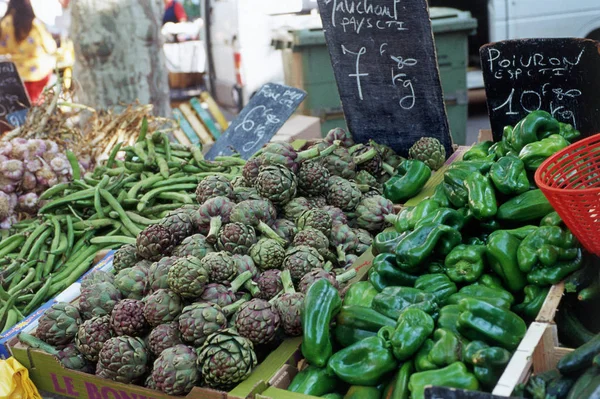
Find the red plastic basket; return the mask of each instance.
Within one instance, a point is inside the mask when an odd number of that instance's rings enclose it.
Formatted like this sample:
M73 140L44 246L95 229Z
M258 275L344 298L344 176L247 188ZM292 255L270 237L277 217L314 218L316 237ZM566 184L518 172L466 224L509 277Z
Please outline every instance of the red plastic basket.
M537 184L566 225L588 251L600 256L600 133L577 142L558 152L543 162L535 173L535 180Z

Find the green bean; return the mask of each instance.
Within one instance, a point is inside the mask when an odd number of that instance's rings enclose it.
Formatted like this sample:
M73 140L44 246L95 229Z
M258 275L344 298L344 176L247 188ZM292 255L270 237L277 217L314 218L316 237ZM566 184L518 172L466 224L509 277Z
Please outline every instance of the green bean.
M59 240L59 244L56 249L51 252L51 254L56 255L60 255L65 254L68 248L68 240L67 236L68 235L63 232L61 232Z
M172 152L170 142L168 136L164 133L159 133L159 134L162 139L163 147L160 149L164 149L165 154L165 158L167 162L172 160Z
M117 155L120 150L123 143L121 142L120 142L116 144L116 145L111 151L111 152L107 160L106 165L108 168L112 168L113 166L114 161Z
M18 319L17 313L15 309L12 308L8 310L6 320L3 328L0 332L1 333L3 333L7 331L13 326L17 323Z
M201 179L194 175L190 176L189 176L177 178L172 178L168 180L163 180L158 182L153 185L152 184L152 188L156 188L173 185L175 184L190 183L198 184Z
M73 247L74 241L74 229L72 217L68 214L66 219L67 229L67 246L66 257L70 256Z
M160 173L164 178L168 178L170 173L169 172L169 167L167 161L161 155L157 155L156 158L156 163L158 164Z
M10 298L10 294L7 293L3 287L1 283L0 286L0 300L5 301L9 300Z
M148 130L148 122L146 117L144 116L142 120L141 126L140 133L137 139L137 142L142 142L145 140Z
M100 192L100 190L104 188L108 183L110 178L108 177L110 176L105 175L102 179L100 183L95 187L94 200L94 207L96 211L100 218L104 218L104 211L102 207Z
M182 204L192 204L194 203L194 199L190 196L189 195L184 193L170 192L164 192L157 195L157 198L162 199L180 202Z
M184 166L189 164L189 162L184 160L179 160L175 157L172 157L172 161L168 162L167 163L169 167L169 168L173 168L178 170L182 168Z
M35 294L31 293L32 294L26 294L19 296L19 297L16 302L17 303L27 303L32 300Z
M95 237L90 240L91 243L96 245L99 244L116 244L127 245L125 244L135 245L136 239L129 236L125 236L111 235L113 236Z
M206 172L206 170L204 169L202 169L194 165L186 165L182 167L182 169L183 171L190 174L198 174Z
M145 145L144 141L139 141L135 143L133 147L133 151L138 158L145 164L147 163L149 158L145 151Z
M41 224L32 232L23 245L19 253L19 258L24 258L26 254L28 254L31 247L41 234L50 226L45 222Z
M59 183L49 188L40 195L39 200L46 200L56 195L61 193L70 187L70 183Z
M123 167L121 167L109 169L106 170L105 175L108 175L112 177L117 176L121 174L125 174L128 173L127 169L124 165Z
M23 309L23 313L27 315L39 306L44 300L52 284L53 280L53 276L51 274L46 280L41 288L37 292L29 302L27 306Z
M139 234L142 230L133 223L126 214L124 209L122 207L116 200L109 192L105 190L101 190L101 195L105 200L113 209L119 213L120 219L124 226L131 232L135 235Z
M72 171L72 176L73 180L80 180L81 176L81 172L78 159L77 158L73 152L69 150L66 151L66 156L70 164Z
M90 177L86 175L88 174L84 175L84 179L85 183L91 186L96 186L98 183L99 185L99 180L95 179L91 177Z
M131 220L135 223L147 226L155 224L157 224L162 220L160 219L152 219L146 218L134 212L126 211L126 213Z
M13 295L17 292L23 289L30 283L34 280L36 272L35 268L30 267L27 272L26 276L17 284L13 287L8 289L8 293L9 295Z
M86 181L80 180L74 180L70 183L72 184L72 188L76 188L78 190L83 190L88 189L93 187L85 182Z
M50 220L54 227L54 236L50 248L50 253L47 258L43 268L43 277L47 276L52 270L54 263L56 255L52 253L58 249L60 243L61 231L60 225L57 219L51 216Z
M159 173L150 177L141 180L132 187L127 194L130 199L136 198L139 191L144 188L152 187L152 185L165 179Z
M140 213L150 201L154 197L162 193L181 190L192 190L196 189L197 184L177 184L168 186L162 187L151 190L143 196L137 206L137 209Z
M57 283L62 280L68 277L70 270L75 266L73 265L78 265L89 256L93 256L94 257L101 248L101 247L94 245L90 245L82 250L80 252L67 262L64 263L61 268L59 268L57 273L53 274L54 278L54 283Z
M24 234L17 234L19 235L14 235L7 238L3 240L0 244L0 258L3 258L14 250L16 250L25 240Z
M168 204L161 204L146 208L145 209L142 213L143 215L150 216L166 211L169 211L177 209L181 207L181 204L178 204L170 203Z
M108 218L102 218L104 219L91 220L75 222L72 227L76 230L83 230L91 228L94 229L111 226L114 226L116 222L115 220Z
M52 233L52 229L46 229L40 236L38 240L34 243L29 252L26 259L29 261L36 259L38 259L39 255L39 252L41 248L45 243Z
M88 199L93 198L94 192L94 188L84 190L62 197L51 202L42 207L39 211L39 213L45 213L48 211L64 204L69 204L75 201Z
M35 279L40 281L43 275L43 274L46 261L48 258L48 250L47 252L48 247L46 243L40 248L40 252L35 264L35 272L36 270Z
M125 162L125 168L126 168L132 172L135 173L140 173L144 171L144 166L145 165L132 162Z
M171 153L171 157L176 157L182 159L188 158L192 158L192 153L188 151L172 150L169 152ZM158 146L157 151L158 152L164 154L166 159L166 150L164 150L159 147ZM169 159L166 160L170 161Z

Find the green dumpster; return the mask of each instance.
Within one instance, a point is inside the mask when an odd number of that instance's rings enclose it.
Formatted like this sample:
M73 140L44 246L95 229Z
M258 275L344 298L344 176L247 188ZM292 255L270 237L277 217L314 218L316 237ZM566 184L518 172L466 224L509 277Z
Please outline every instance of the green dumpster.
M320 117L323 135L333 127L346 127L341 104L330 59L322 28L291 30L286 38L275 40L274 44L276 48L282 49L285 81L287 85L303 89L309 94L298 110L303 114ZM432 7L430 11L438 59L440 75L451 133L455 144L465 144L468 103L466 78L468 43L467 37L477 27L477 22L469 12L448 8L440 8Z

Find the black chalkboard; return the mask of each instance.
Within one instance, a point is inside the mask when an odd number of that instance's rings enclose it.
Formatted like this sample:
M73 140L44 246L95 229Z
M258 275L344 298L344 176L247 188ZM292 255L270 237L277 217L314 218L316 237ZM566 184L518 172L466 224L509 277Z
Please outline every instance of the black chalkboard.
M390 146L404 156L413 143L423 136L436 137L444 144L448 157L452 152L452 144L444 105L430 20L426 0L317 0L327 43L347 124L356 141L365 142L371 139Z
M28 113L28 109L23 109L8 114L7 116L6 114L6 119L9 124L14 127L18 127L24 125L26 121L26 118Z
M13 62L0 62L0 122L0 131L10 130L11 127L7 125L7 115L30 107L30 101L22 81Z
M469 391L460 389L443 387L429 387L425 389L424 395L425 399L507 399L507 397L503 397L494 395L488 393L476 391Z
M235 151L239 153L243 159L248 159L273 137L294 112L307 95L305 91L279 84L269 83L262 86L260 90L251 98L249 102L207 153L205 158L211 160L220 155L231 155Z
M586 136L600 132L600 64L600 43L591 40L562 38L564 39L527 39L503 41L482 46L480 50L481 61L491 125L495 141L501 140L504 125L514 125L531 111L541 109L549 112L560 121L572 124Z

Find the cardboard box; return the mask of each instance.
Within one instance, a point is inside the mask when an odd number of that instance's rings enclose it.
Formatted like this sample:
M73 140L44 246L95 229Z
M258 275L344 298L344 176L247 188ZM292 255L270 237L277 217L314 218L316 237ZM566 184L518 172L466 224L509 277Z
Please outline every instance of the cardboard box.
M322 138L321 131L321 126L320 119L316 117L294 114L281 128L271 140L271 142L279 142L284 141L289 142L300 139L310 140L313 139L318 139Z

